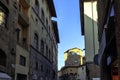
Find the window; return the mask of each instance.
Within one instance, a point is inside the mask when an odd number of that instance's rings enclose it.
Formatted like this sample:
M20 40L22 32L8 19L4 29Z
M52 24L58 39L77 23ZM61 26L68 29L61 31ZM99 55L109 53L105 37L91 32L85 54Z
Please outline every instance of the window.
M44 54L44 42L45 41L41 40L41 53Z
M48 46L46 44L46 55L48 58Z
M35 69L38 70L38 62L36 62L36 66Z
M48 19L46 17L46 27L48 27Z
M75 52L71 52L72 56L73 55L77 54Z
M17 80L27 80L27 75L21 74L17 74Z
M35 0L35 4L34 8L36 13L38 14L39 12L39 4L38 0Z
M44 12L42 8L42 10L41 13L42 11L41 18L43 22L45 21L44 17L45 19L44 14Z
M16 30L16 34L17 42L19 42L20 36L20 29L18 27Z
M34 39L34 48L38 49L38 36L35 32Z
M78 61L76 60L73 62L78 63Z
M7 57L3 50L0 49L0 65L5 66L6 66L6 61Z
M84 70L84 67L82 67L82 70Z
M50 54L51 54L49 49L48 57L50 60Z
M43 72L43 65L41 65L41 72Z
M26 64L26 58L24 56L20 55L20 60L19 64L23 66L27 65Z
M3 29L6 27L7 17L6 13L5 12L1 6L0 7L0 28Z
M50 32L50 25L49 27L49 34Z

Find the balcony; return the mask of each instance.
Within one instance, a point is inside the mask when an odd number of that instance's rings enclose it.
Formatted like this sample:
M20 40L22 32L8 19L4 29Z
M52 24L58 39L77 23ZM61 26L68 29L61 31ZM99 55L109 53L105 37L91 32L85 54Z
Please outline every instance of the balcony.
M30 0L19 0L22 5L26 8L29 8L30 6Z
M25 27L29 26L29 20L28 15L27 15L21 11L19 11L18 22L23 26L27 26Z

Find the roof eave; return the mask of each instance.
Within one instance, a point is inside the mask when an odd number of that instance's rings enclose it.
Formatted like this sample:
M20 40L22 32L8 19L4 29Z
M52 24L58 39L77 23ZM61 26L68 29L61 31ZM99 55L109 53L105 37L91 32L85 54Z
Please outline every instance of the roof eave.
M57 43L60 43L59 36L58 28L57 23L56 21L52 20L54 29L56 39Z
M79 0L80 2L79 1L80 5L80 14L81 26L81 34L84 35L84 1L83 0Z
M54 4L53 1L54 0L46 0L50 9L51 15L53 17L57 17Z

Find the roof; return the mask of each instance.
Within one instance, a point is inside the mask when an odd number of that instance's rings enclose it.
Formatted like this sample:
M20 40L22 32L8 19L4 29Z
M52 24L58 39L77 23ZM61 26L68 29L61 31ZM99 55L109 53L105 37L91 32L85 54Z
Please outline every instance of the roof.
M74 48L69 49L63 53L65 54L66 53L75 52L81 54L79 55L83 55L82 50L76 47Z
M60 44L59 35L57 23L56 21L52 20L54 33L55 34L55 38L58 44L59 42Z
M52 17L57 17L54 5L53 0L46 0L47 3L49 7Z
M80 8L80 15L81 27L81 32L83 36L84 34L84 7L83 0L79 0Z

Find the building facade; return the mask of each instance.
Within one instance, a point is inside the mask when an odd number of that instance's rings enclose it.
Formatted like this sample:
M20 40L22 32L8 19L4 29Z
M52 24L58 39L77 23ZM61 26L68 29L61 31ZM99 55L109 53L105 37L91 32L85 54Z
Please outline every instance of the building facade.
M81 49L75 48L71 48L73 49L70 49L65 52L64 52L65 66L62 68L61 69L58 73L59 80L76 80L77 78L78 70L79 66L80 68L83 63L83 57L84 57Z
M14 24L18 25L15 27L16 33L15 31L16 45L16 57L15 72L15 80L29 80L29 73L28 75L29 71L29 55L30 57L29 53L30 55L29 44L29 36L30 38L29 33L29 16L28 12L30 7L30 0L28 3L28 0L17 0L16 4L17 12L17 22Z
M8 0L0 0L0 74L3 75L7 75L9 79L10 78L14 78L15 72L15 48L16 50L15 43L16 45L15 40L15 36L14 38L15 34L14 35L15 31L15 29L14 31L16 24L13 23L16 23L17 16L17 12L16 5L13 3L16 3L16 1ZM11 16L11 15L15 15L16 16ZM1 76L0 78L1 80ZM6 78L5 76L4 78Z
M64 52L65 66L78 66L83 64L83 54L81 49L75 48L71 48L73 49L70 49L65 52Z
M0 45L0 76L3 75L7 75L10 79L15 80L57 80L57 58L59 38L57 22L51 18L56 17L56 14L54 5L53 0L6 0L1 0L0 3Z
M119 59L120 50L119 52L120 48L119 46L120 40L119 40L120 38L119 33L120 31L119 26L120 26L119 22L120 14L119 16L120 11L119 6L120 1L116 1L112 0L111 1L107 0L104 1L98 0L98 7L97 5L98 9L98 24L99 36L100 48L98 58L96 61L100 67L101 69L101 80L120 80L120 72L119 74L120 66L120 57Z
M78 68L78 66L66 66L62 68L59 72L59 77L58 75L59 79L60 80L76 80L77 76Z
M98 33L97 18L97 6L96 8L97 4L97 0L80 0L80 7L81 23L81 29L82 35L86 36L84 37L85 43L85 50L86 66L86 76L87 76L86 80L91 80L93 78L98 78L100 77L99 70L100 72L99 67L100 66L96 66L94 63L94 57L97 53L98 55L99 46L98 37Z
M56 17L55 6L54 8L53 0L31 0L31 3L29 12L30 22L31 22L29 28L30 26L29 31L30 31L29 33L30 39L29 37L30 43L30 78L29 76L30 80L36 79L34 80L57 80L57 56L58 50L57 52L59 40L57 24L57 22L50 19L53 17Z

